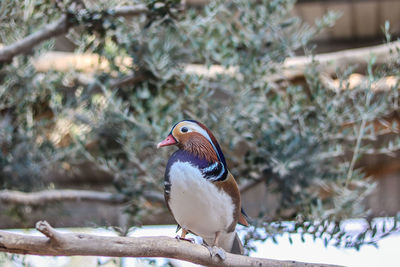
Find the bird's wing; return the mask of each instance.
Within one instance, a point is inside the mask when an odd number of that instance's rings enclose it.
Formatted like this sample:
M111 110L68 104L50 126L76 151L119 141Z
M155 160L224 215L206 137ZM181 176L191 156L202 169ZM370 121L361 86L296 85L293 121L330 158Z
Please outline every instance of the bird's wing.
M233 216L234 216L234 220L231 226L229 227L232 232L234 230L236 225L240 218L240 206L241 208L240 199L240 192L237 184L233 176L229 171L226 179L222 181L219 181L213 182L219 189L225 191L232 199L233 205L234 203L235 208Z
M249 226L249 224L247 220L248 217L241 206L240 197L240 192L237 184L233 176L229 171L226 180L214 182L220 189L224 190L227 194L231 196L234 204L237 208L237 211L235 215L235 224L236 226L236 222L240 224L245 226Z
M248 217L243 208L242 206L241 208L241 212L239 216L238 223L245 226L249 226L248 220L247 222Z

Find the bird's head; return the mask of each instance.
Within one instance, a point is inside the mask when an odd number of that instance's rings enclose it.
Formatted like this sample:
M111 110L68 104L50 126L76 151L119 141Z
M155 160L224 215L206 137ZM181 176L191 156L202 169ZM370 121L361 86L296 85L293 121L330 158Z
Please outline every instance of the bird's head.
M169 135L161 142L157 146L157 148L173 145L177 145L181 149L185 150L198 156L214 162L216 161L220 161L225 165L225 160L219 145L216 139L209 129L203 124L199 122L192 120L183 120L174 125L171 130Z

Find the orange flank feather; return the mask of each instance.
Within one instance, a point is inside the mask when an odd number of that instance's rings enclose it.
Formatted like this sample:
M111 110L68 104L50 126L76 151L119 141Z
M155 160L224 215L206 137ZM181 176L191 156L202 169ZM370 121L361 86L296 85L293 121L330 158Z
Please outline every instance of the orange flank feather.
M232 174L229 171L227 179L223 181L219 181L214 183L218 188L226 192L232 199L232 201L235 207L234 214L233 216L234 220L229 228L229 230L234 231L235 227L238 222L244 225L248 226L247 220L245 218L241 212L241 207L240 192L237 184Z

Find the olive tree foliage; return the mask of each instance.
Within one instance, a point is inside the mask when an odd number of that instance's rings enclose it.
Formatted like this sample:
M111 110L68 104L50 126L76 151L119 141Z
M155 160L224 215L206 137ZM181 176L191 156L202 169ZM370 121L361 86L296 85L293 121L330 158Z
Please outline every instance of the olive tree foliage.
M55 169L67 174L82 162L89 162L113 175L116 189L133 199L127 212L131 215L132 224L140 224L142 217L155 211L146 204L142 193L147 190L162 191L165 164L172 149L156 150L156 144L166 136L174 123L187 118L199 120L211 129L221 144L230 169L240 184L259 182L276 198L278 209L254 217L245 242L251 248L251 240L272 238L284 232L309 234L340 246L355 247L374 242L391 231L398 231L397 220L389 221L390 227L379 229L371 221L365 232L355 236L346 233L340 222L349 218L368 218L364 200L374 188L374 184L359 168L358 161L368 154L391 154L398 150L400 143L398 138L375 144L370 143L379 136L372 122L394 113L399 109L398 83L390 90L378 93L371 89L374 82L387 75L399 77L399 51L393 51L393 61L376 68L372 57L366 74L369 84L351 89L346 81L353 68L338 69L337 74L343 90L331 90L322 80L318 62L314 61L306 70L304 83L294 83L271 78L282 73L283 61L300 49L310 53L308 44L317 33L334 22L336 15L329 13L313 25L307 25L290 13L295 3L291 0L234 1L214 1L201 8L185 8L177 1L144 1L150 11L132 18L112 16L115 6L139 4L132 1L109 1L91 2L70 0L50 1L7 1L0 2L0 43L11 44L64 14L72 27L67 36L76 46L76 53L93 53L102 56L109 66L87 79L78 71L39 73L34 66L35 60L53 47L53 41L49 40L34 48L31 53L17 56L9 63L2 63L0 71L0 181L2 188L32 191L50 187L44 176ZM206 66L219 65L228 70L211 76L187 71L186 66L194 63ZM284 224L284 220L295 220L295 227ZM394 132L398 126L390 125Z

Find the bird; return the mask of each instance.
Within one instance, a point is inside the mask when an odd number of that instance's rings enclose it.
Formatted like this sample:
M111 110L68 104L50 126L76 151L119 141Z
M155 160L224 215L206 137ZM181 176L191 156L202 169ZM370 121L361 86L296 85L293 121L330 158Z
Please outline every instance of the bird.
M235 230L237 223L248 226L247 216L241 205L240 192L237 184L233 176L228 169L224 155L216 139L210 130L203 124L194 120L182 120L174 125L166 138L158 144L157 148L174 145L179 148L170 157L167 164L164 177L164 194L167 207L179 225L177 229L183 228L179 239L186 240L185 236L189 233L202 237L205 246L209 249L211 256L219 255L223 260L226 256L224 251L236 254L243 254L243 246Z

